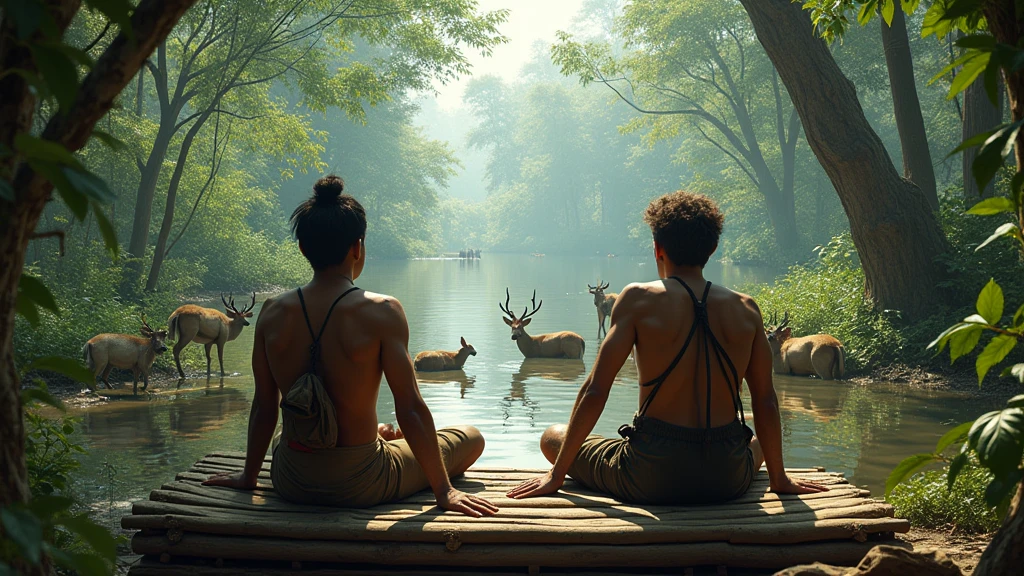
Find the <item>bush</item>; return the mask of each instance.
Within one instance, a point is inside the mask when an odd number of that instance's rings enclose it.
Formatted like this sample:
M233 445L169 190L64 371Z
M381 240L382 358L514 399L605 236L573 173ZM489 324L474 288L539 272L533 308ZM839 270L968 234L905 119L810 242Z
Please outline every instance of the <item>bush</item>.
M896 486L889 497L889 502L893 504L896 515L907 519L915 526L937 529L950 529L970 533L986 533L996 530L999 525L998 512L987 506L983 496L992 475L987 471L977 468L968 468L959 473L951 491L947 486L947 475L945 470L933 470L920 473L903 483Z

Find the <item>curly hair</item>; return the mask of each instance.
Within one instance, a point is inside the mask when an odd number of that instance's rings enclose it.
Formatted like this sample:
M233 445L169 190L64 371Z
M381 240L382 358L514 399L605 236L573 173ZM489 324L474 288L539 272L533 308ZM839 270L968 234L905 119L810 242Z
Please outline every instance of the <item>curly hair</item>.
M364 209L356 199L347 194L343 194L344 183L341 178L332 174L320 178L313 187L314 192L312 196L296 208L290 219L292 232L300 244L307 259L315 270L320 270L343 262L351 248L357 241L365 238L367 223Z
M651 228L654 239L662 248L670 260L677 265L704 267L718 245L719 238L723 229L723 216L715 202L706 196L682 191L678 191L658 197L650 203L644 213L644 220Z

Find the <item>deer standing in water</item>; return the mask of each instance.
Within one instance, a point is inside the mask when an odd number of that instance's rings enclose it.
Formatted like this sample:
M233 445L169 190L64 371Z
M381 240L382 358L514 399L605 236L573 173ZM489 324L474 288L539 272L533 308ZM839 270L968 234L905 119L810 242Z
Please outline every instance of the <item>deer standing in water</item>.
M512 329L511 339L515 341L525 358L555 358L582 359L585 348L585 341L580 335L567 331L531 336L525 332L525 328L531 321L531 317L539 310L543 302L537 305L535 289L531 303L534 309L528 313L525 307L522 315L518 318L509 308L510 295L507 287L506 292L506 301L503 307L499 300L499 308L509 317L503 317L503 321Z
M177 333L177 340L172 350L179 377L185 378L180 362L180 352L189 343L193 341L205 345L207 364L207 376L211 374L211 347L217 345L218 356L221 374L224 375L223 354L224 344L237 338L244 327L251 325L247 319L253 316L251 311L255 305L255 293L252 293L252 303L241 311L236 308L232 296L227 300L221 295L226 312L222 314L219 310L192 305L184 305L175 310L168 319L169 338L174 340Z
M471 345L467 343L463 336L460 340L461 347L459 351L455 352L443 351L422 351L415 356L414 363L415 370L427 372L440 371L461 370L470 355L474 356L477 354L475 348Z
M843 379L845 371L845 353L841 341L830 335L822 334L793 338L791 328L787 326L790 320L786 311L782 322L777 327L766 326L766 332L773 354L773 369L776 374L816 375L825 380Z
M616 293L605 294L604 292L610 285L610 283L603 284L599 281L598 287L588 285L589 293L594 295L594 303L597 310L599 325L598 337L600 338L602 332L607 333L605 326L605 321L610 315L617 298L618 294Z
M101 334L94 337L85 344L82 351L88 366L95 378L99 376L108 389L113 389L107 378L112 368L130 369L133 375L133 394L137 394L138 378L141 372L143 380L143 390L147 390L149 373L157 355L167 351L164 341L168 332L164 330L154 331L148 324L143 313L141 317L142 327L141 332L144 337L122 334Z

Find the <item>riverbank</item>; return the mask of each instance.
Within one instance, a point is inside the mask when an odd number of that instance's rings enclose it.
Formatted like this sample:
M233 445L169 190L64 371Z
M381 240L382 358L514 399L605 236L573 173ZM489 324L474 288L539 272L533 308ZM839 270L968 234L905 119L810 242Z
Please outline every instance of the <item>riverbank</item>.
M890 383L915 389L956 392L978 397L1009 398L1024 391L1024 387L1013 378L1006 377L996 378L992 376L988 377L983 385L979 386L973 366L964 364L962 368L939 370L933 368L896 363L889 365L876 367L867 375L850 378L849 381L857 385L868 386L880 383Z

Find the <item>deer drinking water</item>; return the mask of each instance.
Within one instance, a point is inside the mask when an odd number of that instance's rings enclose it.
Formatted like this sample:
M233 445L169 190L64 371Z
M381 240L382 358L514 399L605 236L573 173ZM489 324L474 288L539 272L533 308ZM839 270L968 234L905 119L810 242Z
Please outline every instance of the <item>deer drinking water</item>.
M605 319L610 315L618 294L616 293L605 294L604 292L610 285L610 283L601 284L600 280L597 287L588 285L590 294L594 295L594 303L598 314L599 326L598 337L600 338L602 332L607 333L605 326Z
M531 336L525 332L525 328L531 321L531 317L539 310L543 302L537 305L535 289L531 302L534 309L528 313L525 307L522 315L518 318L509 308L510 295L507 287L506 292L506 301L503 307L499 300L499 307L508 317L503 317L503 321L512 329L511 339L515 341L525 358L555 358L582 359L585 348L585 341L580 335L567 331Z
M430 372L442 371L461 370L469 356L474 356L477 354L475 348L466 342L464 337L460 339L461 348L458 352L441 351L423 351L417 354L414 360L414 366L416 371Z
M226 312L222 314L219 310L192 305L183 305L172 313L168 320L169 338L174 340L177 333L177 340L173 349L174 360L180 377L185 378L180 362L180 352L188 343L193 341L205 345L207 364L207 376L211 374L211 347L217 345L218 356L221 374L224 375L223 354L224 344L237 338L244 327L251 325L247 319L253 316L251 311L255 305L255 293L252 293L252 303L241 311L237 309L231 296L227 300L221 295Z
M133 375L133 394L137 394L138 377L141 372L143 379L143 390L147 390L149 373L157 355L168 350L164 342L167 335L165 330L154 331L148 324L143 313L141 317L142 327L140 331L144 337L121 334L101 334L94 337L85 344L82 350L89 369L93 372L94 378L99 376L108 389L113 389L107 378L112 368L130 369Z
M845 370L845 353L841 342L831 335L821 334L795 338L792 337L792 329L788 327L789 319L787 311L782 322L776 327L766 327L767 336L773 353L773 369L776 374L816 375L825 380L843 379Z

